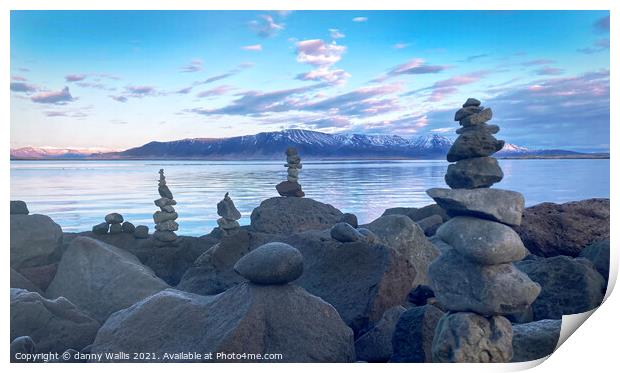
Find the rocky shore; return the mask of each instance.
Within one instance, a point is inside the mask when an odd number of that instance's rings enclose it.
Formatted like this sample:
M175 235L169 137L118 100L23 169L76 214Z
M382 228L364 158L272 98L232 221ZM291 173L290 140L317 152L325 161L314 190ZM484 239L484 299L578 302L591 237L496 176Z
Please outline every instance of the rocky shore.
M287 148L287 178L276 190L282 195L262 201L251 213L249 226L238 226L241 215L228 192L217 206L219 227L205 237L177 236L175 202L161 170L154 235L123 220L121 213L110 214L90 232L66 233L49 217L30 212L24 201L11 201L11 362L26 362L18 357L28 353L59 353L52 361L183 362L466 362L505 362L534 360L551 354L558 341L562 316L594 309L602 302L609 272L609 199L593 199L560 204L546 203L526 208L520 193L488 187L502 179L502 171L491 156L504 144L494 138L500 127L487 123L493 113L471 98L454 118L461 122L460 136L449 153L448 188L434 188L427 193L438 203L420 208L394 207L372 222L359 223L356 216L305 196L298 181L302 161L296 150Z

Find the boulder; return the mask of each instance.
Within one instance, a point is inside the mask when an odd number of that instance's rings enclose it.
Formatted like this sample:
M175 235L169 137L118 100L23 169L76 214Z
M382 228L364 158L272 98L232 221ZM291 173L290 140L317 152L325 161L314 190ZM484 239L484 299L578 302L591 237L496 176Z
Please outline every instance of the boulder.
M250 238L248 232L244 230L241 230L233 235L223 237L221 241L213 246L200 256L196 260L183 275L176 289L203 295L212 295L220 293L246 280L233 270L235 263L250 251Z
M407 297L407 301L417 306L422 306L426 304L429 298L435 298L434 292L429 286L425 285L419 285L410 291Z
M303 258L301 253L295 248L287 244L279 242L270 242L253 250L241 258L234 266L234 271L251 282L257 284L266 285L285 284L293 281L300 277L303 271Z
M127 221L126 221L122 223L121 227L123 232L129 233L133 233L135 230L135 225Z
M437 237L452 247L469 260L482 265L489 265L507 263L523 259L528 253L517 233L509 227L500 223L468 216L457 216L442 225L437 231Z
M104 321L110 314L127 307L169 286L155 275L151 269L142 265L138 259L130 253L97 240L85 237L78 237L73 240L61 260L55 277L46 292L48 298L65 297L99 321Z
M429 237L434 235L439 227L444 222L443 218L439 215L433 215L418 221L416 223L424 232L425 236Z
M251 215L251 228L258 232L276 234L288 234L315 229L326 229L341 221L342 217L342 213L337 209L330 205L326 204L307 198L297 198L275 197L263 201L260 206L254 209Z
M560 255L577 256L583 248L595 242L608 238L610 234L610 199L588 199L580 201L561 204L549 203L543 203L525 209L521 226L514 229L519 233L523 242L530 252L536 255L547 257Z
M102 222L104 223L97 224L92 227L92 232L96 234L101 234L99 235L107 234L111 225L106 222Z
M30 281L38 288L45 291L53 279L57 271L58 263L53 263L51 264L25 268L21 268L18 272L25 278Z
M342 216L341 221L350 225L354 228L358 228L358 220L357 216L351 213L344 213Z
M119 223L112 223L111 225L110 223L109 233L112 234L118 234L122 232L122 225Z
M473 130L462 133L455 141L449 150L447 157L448 162L455 162L460 160L478 157L485 157L490 156L503 148L504 144L504 140L497 140L492 134L485 130Z
M603 299L605 287L605 281L588 260L581 258L576 259L566 256L554 257L523 261L515 264L519 269L524 272L534 281L540 284L542 288L540 294L532 305L534 320L549 319L561 319L562 315L581 313L591 310L599 306Z
M390 361L396 363L428 363L432 362L432 345L437 325L439 321L445 313L430 304L425 306L415 307L408 310L402 314L395 327L392 340L393 352Z
M403 207L389 208L385 210L382 216L389 215L405 215L409 217L412 221L416 222L422 220L426 218L434 215L438 215L442 217L443 221L447 221L450 217L444 209L437 204L432 204L419 208L409 208Z
M512 343L512 327L509 321L500 315L487 318L474 313L464 312L443 315L438 324L432 346L433 362L444 363L503 363L510 362L513 356Z
M517 226L521 224L524 207L524 198L522 194L517 192L499 189L489 189L485 188L477 189L459 189L434 188L427 190L427 194L433 199L452 216L469 215L492 220L513 226Z
M75 348L80 349L92 343L100 326L98 322L87 315L66 299L62 297L55 299L45 299L40 294L22 289L17 289L11 288L10 312L11 316L10 323L11 340L21 336L30 336L35 343L39 352L63 352L68 348Z
M11 200L10 203L10 215L28 215L29 211L25 202L24 201L16 200Z
M448 186L453 189L460 188L470 189L477 188L486 188L502 180L504 175L496 159L491 157L480 157L476 158L464 159L449 165L445 177L445 181Z
M36 345L30 336L21 336L16 338L11 342L10 347L10 363L17 363L24 362L24 355L34 355L37 351Z
M344 222L341 222L336 224L331 228L330 233L331 237L336 240L340 242L354 242L365 238L365 236L358 232L354 227L349 224Z
M439 251L428 240L421 228L405 215L385 215L364 226L377 235L382 243L393 248L410 261L413 265L417 274L415 281L410 286L414 287L420 284L428 284L427 273L429 264L439 255Z
M30 291L30 292L43 293L42 290L33 283L28 279L18 272L11 268L10 271L10 288L23 289Z
M251 354L281 354L282 359L272 360L279 362L353 362L355 358L352 331L343 322L332 306L292 284L264 286L244 283L215 296L208 297L172 290L162 291L112 315L101 328L91 349L91 353L100 353L121 351L129 353L149 351L159 355L199 351L202 355L212 351L215 362L245 362L256 361ZM216 356L217 352L250 354L246 358L232 361ZM200 357L194 360L181 360L173 357L170 361L201 361Z
M455 250L453 249L444 253L429 266L429 278L437 300L449 310L461 312L474 312L484 315L498 315L518 313L524 311L536 298L540 292L540 286L529 278L512 264L503 264L484 266L471 262Z
M49 264L57 260L62 241L62 232L61 227L57 224L48 216L36 214L30 215L18 214L20 215L10 215L10 266L17 270L27 267L32 267Z
M513 337L512 341L513 351L513 355L512 362L522 362L536 360L551 355L554 351L559 340L562 320L540 320L538 321L522 324L513 325Z
M143 225L139 225L135 228L134 233L134 237L139 239L143 239L148 238L148 235L149 229L147 226Z
M402 313L407 310L401 306L396 306L387 310L379 321L371 328L357 339L355 343L356 356L358 360L362 360L368 362L387 362L392 355L392 337L396 325Z
M581 251L579 256L589 260L593 264L596 269L603 277L606 283L607 283L609 277L610 257L610 242L609 238L604 240L596 242L586 247Z
M123 220L124 220L122 215L118 213L111 213L105 216L105 222L109 224L113 224L117 223L119 224L123 222Z
M284 181L276 185L276 189L281 196L286 197L304 197L305 193L302 190L301 186L298 182L296 177L288 176L286 181Z

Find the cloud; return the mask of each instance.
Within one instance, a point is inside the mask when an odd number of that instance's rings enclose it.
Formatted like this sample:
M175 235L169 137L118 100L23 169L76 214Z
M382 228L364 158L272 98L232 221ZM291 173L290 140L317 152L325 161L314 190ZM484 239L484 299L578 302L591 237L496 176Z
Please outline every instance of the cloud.
M548 66L540 68L534 71L536 75L559 75L563 73L564 71L563 69L549 66Z
M106 85L101 83L89 82L80 81L75 84L83 88L91 88L109 91L114 91L117 89Z
M41 92L31 97L31 101L37 103L50 104L63 105L67 103L75 100L75 98L71 95L68 87L64 87L61 91L51 91Z
M12 77L11 75L11 80L14 81L19 81L24 82L28 80L25 77L13 75Z
M416 90L408 92L405 95L407 96L423 92L430 91L430 94L427 100L431 102L437 102L442 100L447 96L458 92L458 88L461 86L475 83L479 81L490 73L488 70L480 70L465 74L453 76L449 78L437 81L433 85Z
M597 20L594 24L595 31L596 30L602 32L609 32L610 30L610 16L608 15L606 16L601 18Z
M393 45L393 48L396 49L402 49L406 48L411 44L403 43L397 43Z
M258 19L254 20L249 23L250 28L259 36L264 38L271 37L275 35L279 32L284 29L285 26L284 23L278 23L274 20L272 16L267 14L259 15Z
M181 94L186 94L190 93L193 87L192 86L188 86L190 87L186 87L178 90L174 93Z
M231 90L233 89L233 87L226 85L222 85L205 91L200 92L195 96L200 97L204 97L219 96L225 94Z
M319 68L305 73L297 74L296 79L307 81L323 81L335 85L340 85L345 83L352 75L344 70L340 69L331 69L323 67Z
M431 74L440 72L446 69L448 66L436 65L430 65L426 64L424 59L416 58L404 63L396 66L389 70L387 73L388 76L394 76L406 74Z
M463 60L459 61L460 62L470 62L484 58L490 56L487 54L480 54L476 55L473 55L469 56Z
M114 95L110 95L109 97L118 102L124 103L128 101L128 98L125 96L120 95L118 96Z
M364 22L368 21L368 18L366 17L355 17L351 20L354 22Z
M147 96L155 96L157 93L156 88L152 86L138 85L140 86L131 85L133 86L129 86L125 87L126 93L131 97L141 98Z
M296 43L297 62L310 64L314 66L330 66L341 60L342 54L346 51L346 47L335 43L326 43L322 40L318 39L313 39L309 40L303 40Z
M330 37L335 40L337 39L344 38L345 36L344 34L337 29L333 28L328 30L330 34Z
M212 76L204 80L200 81L194 82L194 86L207 84L224 79L237 74L246 69L253 67L255 65L252 63L242 63L235 68L225 73Z
M65 81L70 82L76 82L84 80L88 76L85 74L70 74L65 76Z
M529 66L544 65L555 63L555 61L554 60L546 59L536 59L527 61L521 63L521 65L525 66Z
M262 51L262 45L260 44L256 44L252 45L242 46L241 49L248 51Z
M400 108L397 98L385 97L399 92L402 88L400 84L388 84L386 85L380 85L363 87L338 95L315 102L295 106L299 110L321 112L328 112L335 115L364 116L373 116L397 110Z
M199 59L194 59L196 60L193 60L188 64L180 68L180 71L186 73L200 72L203 68L203 61Z
M609 50L610 42L611 41L607 38L601 38L603 39L599 39L594 42L593 46L584 48L577 49L577 53L578 52L586 54L592 54L605 51L605 50Z
M37 91L37 87L34 85L24 82L11 82L10 85L10 90L14 92L24 92L26 93L33 92Z

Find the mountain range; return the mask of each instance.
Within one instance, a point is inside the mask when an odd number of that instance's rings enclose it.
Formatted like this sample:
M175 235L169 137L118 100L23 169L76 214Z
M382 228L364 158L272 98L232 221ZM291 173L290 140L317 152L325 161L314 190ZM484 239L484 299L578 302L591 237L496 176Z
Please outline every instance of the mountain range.
M417 136L406 138L395 135L329 134L316 131L294 129L274 132L263 132L258 134L225 138L198 138L164 142L153 141L138 147L116 152L96 152L71 149L51 149L30 147L11 149L11 159L207 159L211 160L270 159L281 159L285 148L295 146L305 159L399 159L439 159L444 158L452 144L451 140L438 134ZM507 143L501 151L497 153L497 157L574 157L587 156L590 154L561 150L532 150L525 147Z

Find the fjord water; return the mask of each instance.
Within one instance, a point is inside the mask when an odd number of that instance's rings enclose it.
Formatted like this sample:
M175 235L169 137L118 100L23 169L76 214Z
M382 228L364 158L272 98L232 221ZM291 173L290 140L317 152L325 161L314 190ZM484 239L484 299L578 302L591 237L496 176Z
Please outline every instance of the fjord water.
M216 204L228 191L242 215L241 225L249 224L251 211L263 200L277 195L275 185L287 177L283 162L243 161L11 161L11 200L26 200L31 213L50 215L67 233L89 230L111 212L118 212L135 225L144 224L153 229L152 214L156 209L158 169L164 168L168 184L177 202L179 234L199 236L209 233L217 224ZM331 204L344 212L351 212L358 216L360 223L366 223L380 216L387 207L420 207L434 202L424 192L430 187L446 187L443 179L448 163L441 160L383 161L306 161L300 175L300 180L307 197ZM598 197L610 197L610 160L586 159L499 160L506 177L495 187L518 191L524 194L527 206L545 202L562 202Z

